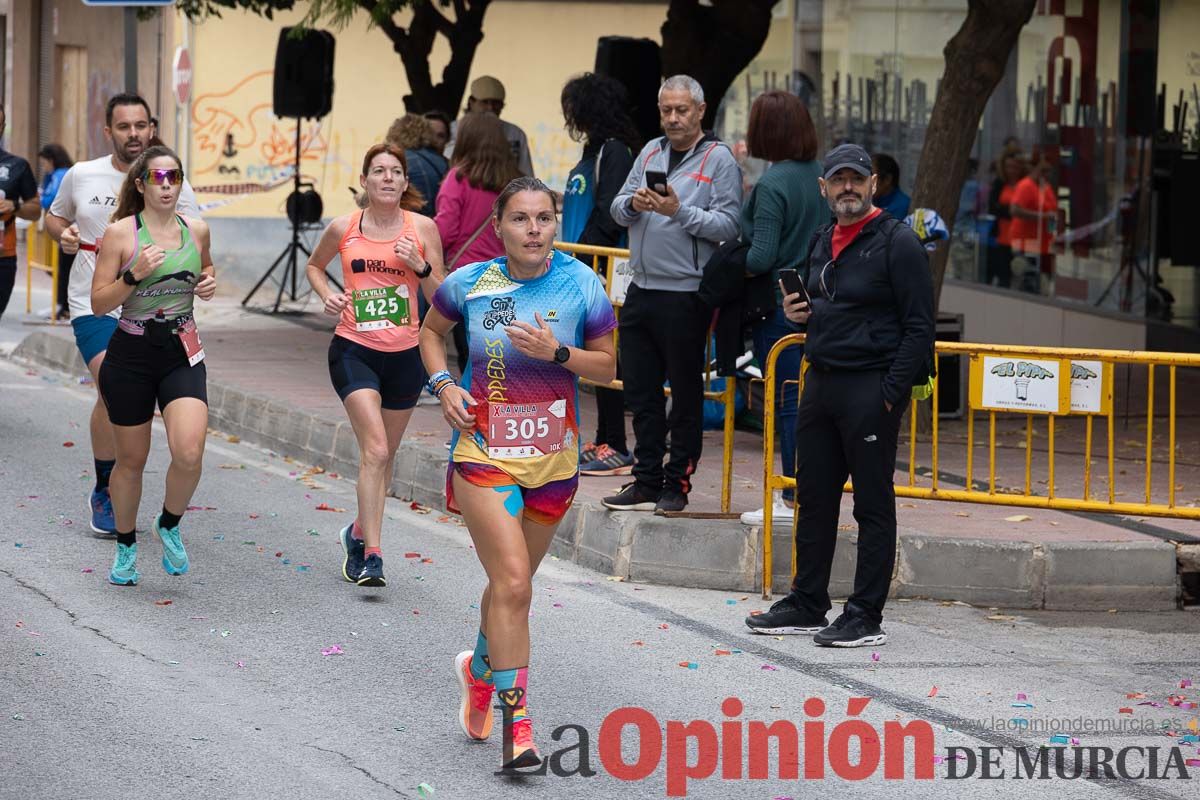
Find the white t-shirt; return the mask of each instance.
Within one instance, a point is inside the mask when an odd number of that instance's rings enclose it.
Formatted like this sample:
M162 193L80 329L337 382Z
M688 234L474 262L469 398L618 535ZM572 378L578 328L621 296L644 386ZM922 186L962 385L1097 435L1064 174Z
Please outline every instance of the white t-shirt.
M66 173L49 211L53 215L75 223L79 227L81 244L94 244L101 239L117 206L117 197L127 174L117 170L112 163L112 155L76 163ZM96 256L94 251L80 249L71 268L68 290L69 309L72 318L92 315L91 295ZM199 217L199 208L190 185L184 180L177 208L180 215ZM119 317L120 308L111 311L110 316Z

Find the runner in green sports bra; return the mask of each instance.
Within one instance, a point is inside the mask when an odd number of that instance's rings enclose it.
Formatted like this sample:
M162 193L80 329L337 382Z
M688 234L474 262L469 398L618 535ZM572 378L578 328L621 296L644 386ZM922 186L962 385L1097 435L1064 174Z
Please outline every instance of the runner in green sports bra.
M162 566L168 575L183 575L190 567L179 524L200 478L208 416L204 352L192 313L194 297L211 300L216 286L209 248L209 228L202 220L182 217L176 211L184 173L178 157L167 147L150 147L134 162L121 189L116 212L98 253L92 291L93 313L103 315L121 306L121 317L99 372L99 386L114 432L116 463L110 482L117 532L117 548L109 580L116 585L133 585L141 578L137 570L136 518L142 491L142 475L151 445L151 426L156 403L161 410L171 455L162 510L152 525L163 546Z

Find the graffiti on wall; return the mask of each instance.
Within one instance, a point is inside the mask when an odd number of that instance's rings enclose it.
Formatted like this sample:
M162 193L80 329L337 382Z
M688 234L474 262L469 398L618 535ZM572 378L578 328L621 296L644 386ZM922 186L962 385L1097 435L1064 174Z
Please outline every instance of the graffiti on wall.
M273 112L272 97L273 71L263 70L243 76L224 89L197 95L192 112L192 179L197 193L225 196L220 205L226 205L240 197L264 193L290 185L297 164L297 131L299 135L299 160L302 179L321 184L327 175L328 167L338 165L326 123L321 120L296 120L276 117ZM281 192L275 202L280 204L287 193Z

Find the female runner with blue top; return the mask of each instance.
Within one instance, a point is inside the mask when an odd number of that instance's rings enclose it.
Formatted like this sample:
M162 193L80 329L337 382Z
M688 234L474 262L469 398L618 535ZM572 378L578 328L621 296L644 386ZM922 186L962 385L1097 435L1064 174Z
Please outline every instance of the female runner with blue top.
M501 761L505 769L527 768L540 764L527 711L527 673L530 651L528 616L532 593L532 579L576 493L579 462L578 378L609 383L615 376L614 314L602 283L590 267L552 248L556 230L555 194L541 181L525 177L511 181L497 198L492 223L505 248L506 256L460 268L449 276L434 295L419 338L430 389L441 400L444 417L454 430L447 479L447 508L462 513L488 580L480 603L481 621L475 649L458 654L454 670L461 689L459 723L467 737L487 740L494 722L490 703L493 690L505 706L506 740L513 745ZM470 358L460 386L447 372L444 336L457 324L465 325Z

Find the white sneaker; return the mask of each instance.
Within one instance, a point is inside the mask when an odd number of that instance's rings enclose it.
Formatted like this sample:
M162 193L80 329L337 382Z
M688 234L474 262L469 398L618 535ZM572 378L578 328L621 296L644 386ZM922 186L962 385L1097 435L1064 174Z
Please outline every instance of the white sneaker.
M785 520L790 524L794 514L794 509L786 505L780 500L775 500L772 507L773 524L781 520ZM756 510L742 513L739 520L744 524L749 526L760 527L764 524L764 508L760 508Z

